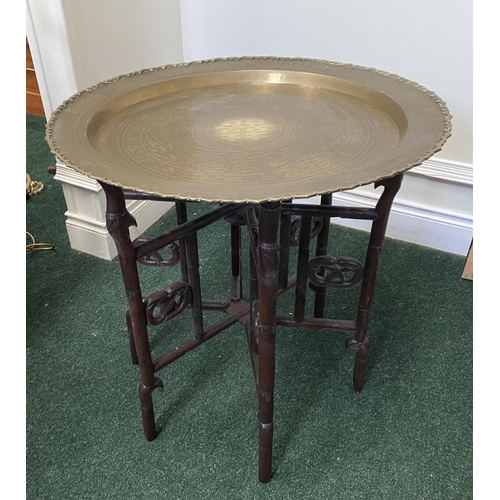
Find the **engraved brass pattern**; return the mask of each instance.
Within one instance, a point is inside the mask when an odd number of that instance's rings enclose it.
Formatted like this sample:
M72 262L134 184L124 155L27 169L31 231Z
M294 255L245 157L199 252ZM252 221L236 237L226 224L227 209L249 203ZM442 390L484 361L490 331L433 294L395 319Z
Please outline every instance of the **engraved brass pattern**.
M358 260L348 257L342 257L336 258L329 256L320 256L312 259L308 265L308 279L314 285L320 287L349 288L353 287L359 284L363 277L364 268Z
M266 139L273 135L277 127L276 125L263 119L255 119L248 118L244 119L225 120L221 125L213 127L217 134L217 138L220 140L225 140L230 142L241 141L258 141L262 139Z
M334 62L299 58L243 57L194 62L142 70L99 83L74 95L55 110L47 126L46 138L52 152L65 164L84 174L108 184L146 193L183 200L201 200L211 202L259 203L294 198L303 198L349 189L393 176L421 163L441 149L451 133L451 117L444 102L431 91L400 76L370 68Z

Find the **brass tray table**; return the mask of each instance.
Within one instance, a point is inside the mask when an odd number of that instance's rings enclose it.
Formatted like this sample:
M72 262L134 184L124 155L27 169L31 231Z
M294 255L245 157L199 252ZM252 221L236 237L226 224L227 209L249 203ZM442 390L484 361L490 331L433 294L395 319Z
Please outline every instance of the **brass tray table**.
M444 102L429 90L399 76L374 69L328 61L293 58L245 57L194 62L142 70L102 82L71 97L55 110L47 126L46 140L59 161L100 182L107 199L106 225L117 246L128 304L127 319L132 360L140 369L139 395L144 433L148 441L157 437L151 392L163 387L158 371L237 322L245 325L258 398L259 448L259 480L266 483L272 476L273 407L276 326L337 330L346 333L346 347L355 349L354 389L360 393L364 387L369 349L367 333L381 251L392 203L407 171L438 152L451 134L451 117ZM224 301L202 299L199 270L197 232L224 217L231 225L231 297ZM126 208L126 199L175 201L178 226L159 236L131 241L128 228L136 223ZM327 247L331 217L371 220L372 226L364 264L352 258L329 256ZM188 308L192 313L193 337L176 348L152 359L147 328L165 323ZM354 319L329 319L324 317L327 287L349 288L360 284L359 307ZM138 264L162 266L180 265L182 279L144 298L141 291ZM332 193L374 183L385 188L374 208L358 208L332 205ZM241 277L242 259L241 228L246 226L250 236L250 276L248 293L244 293ZM293 288L295 295L294 316L277 316L277 297ZM190 221L187 216L187 203L200 201L216 204L213 210ZM211 326L204 325L203 310L216 310L227 314ZM314 289L314 317L305 317L306 288ZM289 276L289 253L293 246L298 246L298 263L295 276ZM321 204L295 204L291 200L321 195ZM158 252L168 246L172 256L167 260ZM311 239L316 238L314 257L310 256Z

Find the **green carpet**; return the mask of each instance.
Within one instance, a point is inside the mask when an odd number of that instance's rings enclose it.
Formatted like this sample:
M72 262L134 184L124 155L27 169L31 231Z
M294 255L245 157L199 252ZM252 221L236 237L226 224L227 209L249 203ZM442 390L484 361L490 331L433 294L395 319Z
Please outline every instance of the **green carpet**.
M237 324L160 372L166 390L153 393L160 435L150 443L143 438L137 393L139 378L137 367L130 363L125 318L126 303L118 261L109 262L71 250L67 237L64 212L66 208L60 184L46 171L55 162L44 141L44 119L27 116L27 173L46 184L46 191L26 202L26 228L38 241L54 244L54 251L27 253L26 330L26 486L28 499L209 499L276 499L459 500L472 498L472 283L460 278L465 258L387 239L384 248L369 332L372 348L366 387L361 395L352 390L353 352L344 350L342 333L279 328L277 341L274 478L265 486L257 481L257 402L243 327ZM222 221L199 233L202 284L205 298L224 299L229 293L229 225ZM191 337L189 312L149 332L154 356ZM364 261L367 233L334 226L331 233L331 255L350 255ZM332 318L353 319L359 288L348 290L328 290L327 315ZM140 268L146 295L178 279L180 270ZM146 233L154 235L174 225L173 214L168 214ZM292 295L280 298L280 311L292 311ZM207 205L191 205L190 216L208 209ZM220 316L215 312L206 314L206 324Z

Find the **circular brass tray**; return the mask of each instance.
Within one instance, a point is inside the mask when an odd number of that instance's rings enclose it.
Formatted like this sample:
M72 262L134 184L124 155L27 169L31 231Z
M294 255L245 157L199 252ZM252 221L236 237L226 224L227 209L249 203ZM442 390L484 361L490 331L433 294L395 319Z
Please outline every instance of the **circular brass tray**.
M53 152L62 162L80 172L109 184L146 193L186 200L246 202L300 198L349 189L395 175L421 163L440 149L451 134L451 117L444 102L432 92L409 80L371 68L318 60L260 57L245 57L195 62L143 70L100 83L73 96L55 110L47 126L46 138Z

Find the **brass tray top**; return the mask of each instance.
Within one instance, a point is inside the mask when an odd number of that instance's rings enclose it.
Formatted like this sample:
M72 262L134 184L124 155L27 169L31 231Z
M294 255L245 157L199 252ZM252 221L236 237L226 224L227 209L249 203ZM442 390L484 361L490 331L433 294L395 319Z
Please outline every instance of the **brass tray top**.
M63 163L92 178L127 189L176 199L215 202L261 202L314 196L353 188L390 177L420 164L442 148L451 133L451 117L444 102L430 90L397 75L354 65L319 60L267 57L243 57L194 62L148 69L116 77L75 94L55 110L47 125L46 138L52 152Z

